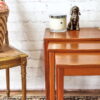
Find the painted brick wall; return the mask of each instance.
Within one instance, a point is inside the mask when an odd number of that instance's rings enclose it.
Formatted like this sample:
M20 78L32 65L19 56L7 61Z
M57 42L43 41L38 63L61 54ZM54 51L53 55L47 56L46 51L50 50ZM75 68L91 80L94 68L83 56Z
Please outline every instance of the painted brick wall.
M68 17L67 18L69 21L70 13L70 8L75 5L79 6L81 14L80 19L80 26L83 27L100 27L100 0L6 0L7 3L9 7L10 11L8 23L8 27L9 33L10 44L19 49L23 51L28 54L29 54L27 70L27 88L30 89L34 89L39 90L44 89L44 83L45 85L44 78L44 69L42 65L43 61L41 57L43 49L43 41L44 31L47 26L48 28L48 24L49 18L48 19L49 14L56 13L62 13L67 14ZM99 76L95 76L93 77L69 77L65 78L65 87L68 88L72 89L71 88L75 89L78 88L82 88L86 89L88 88L92 88L97 89L95 88L100 88L100 78ZM16 68L13 68L9 71L11 71L11 89L19 89L21 88L20 67ZM0 71L0 89L4 89L6 88L5 83L5 70L1 70L3 71Z

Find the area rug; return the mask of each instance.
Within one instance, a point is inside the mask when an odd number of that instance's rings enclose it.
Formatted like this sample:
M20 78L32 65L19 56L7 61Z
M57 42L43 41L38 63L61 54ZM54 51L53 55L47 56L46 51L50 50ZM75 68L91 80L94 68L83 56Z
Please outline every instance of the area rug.
M100 100L100 96L66 96L65 95L64 100ZM28 96L26 100L46 100L45 97L46 96ZM6 95L4 98L3 96L0 100L22 100L21 97L22 96L11 97L7 98Z

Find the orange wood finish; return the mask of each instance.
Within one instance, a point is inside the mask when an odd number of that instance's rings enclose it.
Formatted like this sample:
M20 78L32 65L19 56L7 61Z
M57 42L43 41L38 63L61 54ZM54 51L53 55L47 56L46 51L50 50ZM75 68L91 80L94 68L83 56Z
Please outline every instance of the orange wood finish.
M20 66L21 66L21 70L22 84L22 99L20 100L26 100L26 70L27 56L26 54L12 47L5 47L4 52L1 52L0 55L0 71L2 69L6 69L6 79L7 93L8 98L10 95L10 78L9 75L10 77L9 73L10 75L9 69L13 67Z
M65 52L70 53L74 51L74 53L80 53L78 52L89 53L100 52L100 29L96 28L83 28L81 29L79 30L81 31L69 31L60 33L56 33L50 32L50 29L46 29L44 40L44 47L45 63L45 79L46 87L45 85L46 89L46 99L49 100L55 100L55 86L54 88L55 84L55 78L50 78L52 77L50 76L54 77L53 76L55 72L55 66L52 64L54 63L53 59L55 59L54 57L55 53L60 53ZM50 58L52 57L52 59L48 59ZM53 75L51 75L52 73Z
M66 42L64 41L69 42L74 42L79 41L80 42L85 41L83 42L87 41L85 42L89 41L93 42L94 41L100 41L100 37L99 39L100 35L100 29L98 28L81 28L81 30L79 31L74 31L60 32L62 33L58 32L60 33L56 32L50 32L50 29L46 29L44 40L48 40L50 42Z
M82 55L77 53L78 54L71 54L71 55L67 53L68 54L63 53L65 54L62 53L60 54L55 54L56 58L55 56L56 62L55 60L56 64L55 62L56 68L56 75L57 79L56 77L57 83L57 100L63 100L64 94L64 76L77 76L92 75L100 75L100 53L98 54L93 54L89 55L91 54L87 55L89 54Z
M51 52L54 51L57 53L58 52L59 54L60 51L63 52L61 51L65 52L69 52L67 53L72 52L73 52L73 51L77 53L82 52L87 53L85 52L89 53L87 52L91 53L89 52L93 53L96 52L100 52L100 41L98 42L93 43L89 42L85 43L77 43L79 42L74 43L76 42L72 43L63 42L59 43L49 43L48 48L49 53L51 50Z

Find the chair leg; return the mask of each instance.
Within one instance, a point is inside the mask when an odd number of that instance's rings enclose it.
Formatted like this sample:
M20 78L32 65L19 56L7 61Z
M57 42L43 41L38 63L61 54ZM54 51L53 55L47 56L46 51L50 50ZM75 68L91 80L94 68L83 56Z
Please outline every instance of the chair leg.
M26 100L26 59L25 59L20 63L22 63L21 66L21 71L22 83L22 100Z
M63 69L57 68L56 68L56 79L57 93L57 100L64 100L64 78Z
M7 68L6 71L6 81L7 93L7 97L11 96L10 95L10 77L9 72L9 68Z

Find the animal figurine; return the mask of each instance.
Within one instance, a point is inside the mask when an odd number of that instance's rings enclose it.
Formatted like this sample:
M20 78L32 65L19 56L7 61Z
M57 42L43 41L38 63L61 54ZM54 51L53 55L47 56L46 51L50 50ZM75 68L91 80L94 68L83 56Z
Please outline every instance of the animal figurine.
M75 6L73 6L71 10L71 15L70 22L69 22L67 30L80 30L79 23L79 16L80 14L79 7Z

